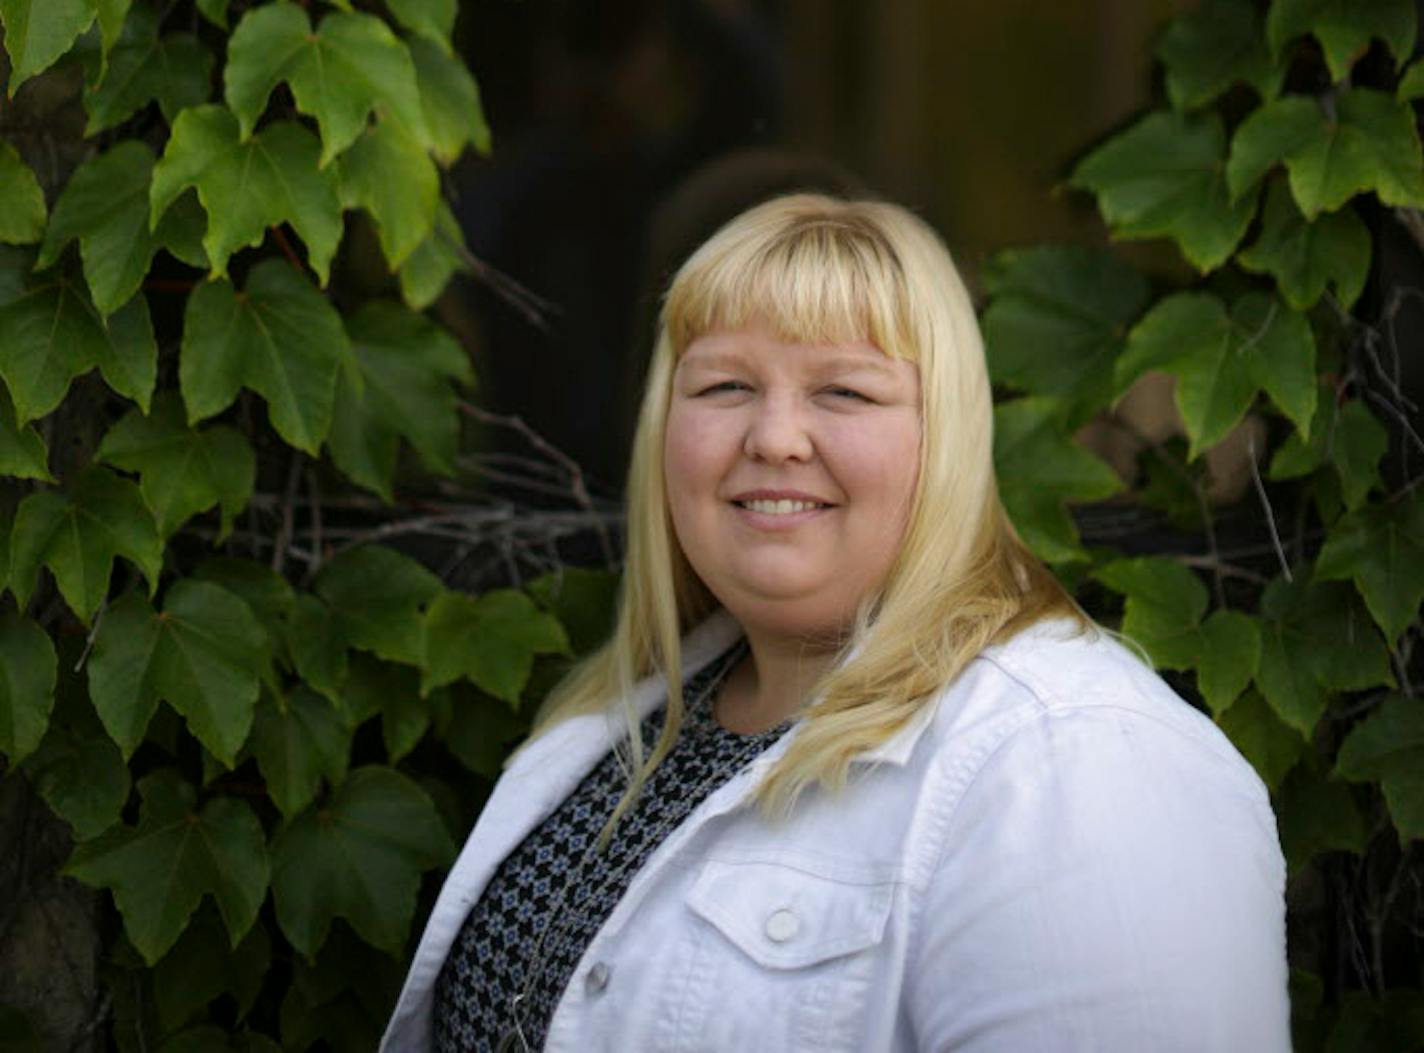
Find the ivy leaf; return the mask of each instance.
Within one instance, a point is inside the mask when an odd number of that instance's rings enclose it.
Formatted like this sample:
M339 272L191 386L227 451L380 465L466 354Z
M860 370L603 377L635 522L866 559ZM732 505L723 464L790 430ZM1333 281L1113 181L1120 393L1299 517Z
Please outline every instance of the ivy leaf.
M1329 851L1347 851L1359 854L1364 852L1367 839L1365 823L1347 785L1338 779L1326 779L1309 770L1310 765L1298 765L1284 782L1272 803L1278 818L1281 844L1291 872L1297 872L1319 853Z
M1395 642L1407 627L1418 618L1424 597L1424 499L1418 494L1392 504L1368 506L1347 514L1332 528L1316 561L1316 575L1322 580L1353 580L1388 641Z
M330 441L333 462L353 480L391 501L399 440L403 435L419 453L423 462L432 472L453 473L459 433L457 398L450 382L469 384L474 381L467 354L446 331L422 316L394 304L376 302L368 304L347 321L354 355L338 381Z
M403 300L412 310L422 310L434 303L444 290L454 274L466 269L461 253L465 248L465 241L460 226L447 204L442 201L437 208L434 230L410 255L397 272Z
M156 232L150 233L148 222L148 197L154 158L145 143L132 139L123 141L79 166L57 201L35 267L47 268L57 261L63 248L73 239L79 239L85 275L96 309L107 317L132 298L139 289L157 250L173 242L181 259L189 257L185 226L192 221L191 210L181 206L168 212Z
M352 772L324 806L311 808L279 832L272 846L273 869L272 882L278 920L284 933L298 951L310 959L322 946L334 917L345 918L366 942L395 954L403 947L415 909L417 892L423 871L449 862L454 847L429 797L412 781L390 768L366 767Z
M138 826L121 828L76 848L63 872L93 886L110 888L125 924L126 935L150 966L173 946L205 893L216 899L233 945L251 928L268 888L269 862L260 823L246 804L232 797L216 797L198 809L195 789L170 769L140 779L139 790L143 801Z
M196 0L196 6L199 12L212 24L223 30L228 30L227 11L230 0Z
M367 14L337 12L325 16L314 34L304 10L283 0L248 10L231 35L224 77L226 99L239 120L243 140L250 136L273 88L282 81L289 83L298 110L317 119L322 141L320 164L323 168L357 139L372 112L384 112L406 126L419 140L428 140L410 53L382 20Z
M188 32L159 36L159 13L140 5L129 14L118 42L108 55L107 66L99 82L85 89L84 103L89 119L84 134L89 137L120 124L150 102L157 101L163 116L171 124L181 110L206 103L211 92L213 54L197 37Z
M1263 99L1273 98L1278 92L1284 71L1264 45L1261 21L1251 0L1207 0L1199 7L1173 19L1155 47L1155 55L1165 66L1167 93L1175 109L1186 110L1209 104L1239 81L1251 85Z
M1128 327L1141 314L1148 297L1147 281L1138 271L1109 251L1072 246L1046 246L998 253L983 274L991 301L982 319L986 349L993 378L1032 394L1060 397L1067 403L1070 423L1080 423L1111 398L1113 364L1123 348Z
M1311 424L1308 440L1295 433L1277 450L1269 469L1271 479L1289 479L1308 474L1327 461L1335 467L1341 486L1341 494L1347 508L1356 509L1380 481L1378 466L1388 448L1388 436L1383 426L1359 399L1337 405L1332 391L1328 388L1317 404L1317 413Z
M315 591L326 602L339 629L350 646L366 650L388 660L414 665L423 664L425 647L421 608L444 590L438 578L415 561L391 549L376 545L367 545L341 553L324 564L315 581Z
M122 755L99 720L80 679L68 676L61 680L50 725L37 750L24 762L23 771L51 809L69 824L77 841L91 840L117 823L131 788L130 773Z
M1401 78L1396 92L1396 98L1402 102L1409 102L1424 96L1424 60L1412 64L1405 72Z
M422 679L422 691L427 691L465 676L486 692L517 708L536 654L568 653L569 645L564 630L553 616L540 610L527 595L512 589L490 590L477 599L456 592L444 592L431 603L426 615L426 659Z
M271 963L271 940L262 924L255 924L235 947L230 946L220 918L210 909L200 908L175 944L153 969L153 988L162 1032L169 1033L197 1018L215 999L229 994L236 1003L239 1019L245 1017L254 1004Z
M411 31L439 44L447 50L454 26L456 14L456 0L389 0L390 11L401 24Z
M1424 707L1419 700L1396 695L1385 699L1377 709L1352 729L1341 744L1336 763L1336 773L1352 781L1379 781L1392 818L1402 841L1424 838Z
M24 162L15 148L6 142L0 141L0 242L23 244L38 241L43 235L47 215L43 192L32 170Z
M150 225L155 227L170 205L189 187L195 187L209 222L203 242L215 278L225 276L230 255L243 247L261 244L268 228L288 221L307 247L310 265L324 285L342 232L341 211L332 175L317 170L318 143L311 133L293 122L276 121L245 141L238 141L238 122L228 110L215 104L185 108L176 118L163 156L155 166L150 194Z
M183 406L176 392L166 391L156 397L150 416L133 410L111 427L102 439L95 459L140 474L140 489L156 521L161 537L168 538L193 515L221 504L222 510L218 542L228 534L234 519L246 506L255 483L256 463L252 449L241 433L222 424L199 431L186 426Z
M248 559L228 557L215 557L200 564L191 575L195 579L210 582L223 588L243 600L266 631L271 641L281 640L284 630L284 624L296 600L295 592L288 581L268 565Z
M1338 209L1356 194L1373 190L1386 205L1417 206L1424 202L1424 161L1411 107L1378 90L1355 88L1334 96L1335 116L1328 116L1314 100L1298 96L1285 97L1263 105L1242 122L1233 140L1225 175L1233 197L1248 194L1265 174L1280 161L1285 164L1293 197L1307 219Z
M313 688L334 701L338 701L347 676L348 662L345 638L327 606L318 598L308 593L297 596L288 617L285 640L298 674Z
M164 552L151 516L136 485L100 467L87 470L68 493L45 491L28 495L16 511L10 545L10 586L22 608L33 592L40 565L48 566L65 601L86 624L106 598L114 557L122 555L136 565L153 589L156 585Z
M245 602L215 584L182 578L169 589L160 615L139 594L130 593L110 607L97 634L88 667L91 696L102 720L126 757L138 745L160 699L185 717L189 730L215 757L231 767L251 728L259 687L259 676L269 661L265 632Z
M1255 199L1231 200L1223 172L1226 149L1225 133L1219 115L1188 116L1174 112L1155 112L1096 149L1078 165L1068 180L1071 186L1096 193L1099 207L1115 236L1128 239L1171 237L1191 263L1205 273L1227 261L1245 233L1255 212Z
M48 727L54 704L57 658L49 636L35 623L12 612L0 613L0 753L7 757L10 768L18 765L38 747Z
M476 690L473 686L460 682L449 687L450 704L437 711L437 733L441 741L456 759L469 770L492 781L498 778L510 747L529 732L527 720L504 704Z
M94 308L84 290L60 272L51 272L31 284L20 295L0 308L0 331L7 338L0 346L0 373L9 389L20 425L51 412L63 399L73 378L97 366L111 388L147 409L156 378L157 349L146 301L140 293L105 321Z
M398 268L432 231L439 194L439 174L426 149L404 125L392 120L382 120L364 130L338 161L338 177L342 206L348 209L365 209L373 217L383 254L392 270Z
M1290 41L1301 35L1313 34L1322 46L1332 78L1337 82L1346 79L1354 63L1367 50L1372 38L1380 38L1390 47L1398 63L1412 54L1416 33L1415 7L1411 0L1372 0L1364 4L1356 0L1273 0L1266 23L1267 35L1272 52L1279 55Z
M1350 587L1332 582L1286 581L1278 578L1267 587L1261 599L1262 651L1255 683L1279 718L1308 739L1324 711L1332 692L1358 690L1392 684L1388 653L1369 616Z
M257 264L249 273L245 291L240 295L226 280L201 285L188 297L180 362L180 384L191 424L227 409L244 385L266 398L274 427L289 444L315 455L329 430L337 371L351 352L341 318L328 300L284 260L270 259Z
M304 687L299 687L287 696L266 695L258 705L248 748L256 760L273 801L289 820L301 811L314 799L322 777L338 784L345 776L351 744L351 733L331 701Z
M1306 318L1262 293L1249 293L1237 301L1230 314L1216 297L1208 293L1177 293L1156 304L1130 333L1126 351L1116 364L1119 391L1149 369L1161 369L1178 376L1176 399L1191 441L1189 459L1219 441L1238 423L1262 387L1299 427L1308 429L1315 406L1315 342Z
M1256 619L1245 613L1225 609L1215 611L1201 624L1201 647L1196 663L1198 688L1213 714L1220 714L1230 707L1252 681L1258 672L1262 648L1260 627Z
M352 672L345 684L341 700L350 726L357 726L376 714L380 713L382 737L390 764L396 764L417 745L430 726L433 710L440 707L435 697L422 697L419 677L413 667L377 660L369 655L357 654L352 658Z
M1113 561L1096 571L1093 576L1126 597L1121 632L1144 648L1157 668L1186 669L1197 663L1203 644L1201 621L1208 605L1207 589L1190 569L1173 560L1148 557Z
M1272 793L1303 756L1308 746L1303 738L1279 719L1257 692L1249 691L1217 718L1217 724L1252 766Z
M1271 185L1266 197L1261 234L1254 244L1237 255L1237 262L1247 270L1273 275L1284 298L1295 310L1304 311L1313 306L1329 286L1343 309L1348 310L1360 296L1368 276L1373 244L1368 230L1351 205L1308 222L1298 210L1284 182Z
M458 159L467 144L484 156L491 150L491 133L485 117L477 84L464 64L448 50L448 46L422 37L416 37L407 41L414 65L422 110L429 133L433 152L441 164L448 167Z
M612 572L574 567L564 567L559 570L541 576L526 584L527 591L554 615L567 632L574 655L587 654L607 640L613 628L620 577Z
M0 0L0 23L4 30L4 45L9 55L11 68L7 92L10 99L26 80L49 67L67 51L78 37L93 23L97 13L97 0Z
M1065 503L1104 499L1122 489L1121 481L1108 465L1066 436L1061 420L1061 404L1047 397L1029 397L994 406L995 464L1004 505L1021 536L1037 555L1050 563L1086 559Z
M280 1034L286 1051L306 1050L322 1042L318 1048L358 1051L377 1048L401 986L403 970L399 961L367 944L342 923L336 923L313 962L297 957L292 961L292 982L287 986L280 1008Z
M41 437L31 427L18 425L9 392L0 386L0 474L20 478L54 481L48 469L48 452Z

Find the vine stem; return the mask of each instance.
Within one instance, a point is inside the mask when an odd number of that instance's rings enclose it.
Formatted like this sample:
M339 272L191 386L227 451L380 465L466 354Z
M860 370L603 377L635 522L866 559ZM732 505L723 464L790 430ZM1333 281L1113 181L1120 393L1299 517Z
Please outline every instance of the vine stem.
M1250 461L1252 481L1257 495L1264 511L1271 540L1285 579L1289 583L1293 583L1293 575L1280 539L1273 510L1260 474L1254 437L1248 437L1248 456Z

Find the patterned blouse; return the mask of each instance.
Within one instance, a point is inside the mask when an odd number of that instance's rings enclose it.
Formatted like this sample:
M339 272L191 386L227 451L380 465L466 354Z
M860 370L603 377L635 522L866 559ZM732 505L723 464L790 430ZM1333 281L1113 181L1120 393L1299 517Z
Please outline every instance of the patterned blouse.
M556 810L502 862L468 916L446 960L435 988L434 1033L436 1053L469 1053L495 1049L516 1023L530 1050L542 1047L550 1018L581 956L652 852L706 798L781 736L790 723L753 735L739 735L723 729L712 715L712 702L723 679L745 652L745 642L740 642L685 683L686 719L673 748L648 780L635 805L622 817L605 851L589 851L628 785L618 757L611 751ZM661 706L641 723L643 742L655 741L663 725Z

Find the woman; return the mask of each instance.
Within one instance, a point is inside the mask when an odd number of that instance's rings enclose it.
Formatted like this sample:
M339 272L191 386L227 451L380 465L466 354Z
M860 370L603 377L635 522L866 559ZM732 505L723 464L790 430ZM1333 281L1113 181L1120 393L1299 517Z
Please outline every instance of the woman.
M507 767L436 904L384 1042L386 1051L475 1049L654 1050L1274 1051L1288 1049L1282 862L1264 787L1219 732L1122 647L1090 625L1008 526L992 477L990 392L973 310L947 252L923 223L893 205L797 195L754 207L717 232L676 274L666 298L630 474L628 561L614 637L555 693L549 719Z

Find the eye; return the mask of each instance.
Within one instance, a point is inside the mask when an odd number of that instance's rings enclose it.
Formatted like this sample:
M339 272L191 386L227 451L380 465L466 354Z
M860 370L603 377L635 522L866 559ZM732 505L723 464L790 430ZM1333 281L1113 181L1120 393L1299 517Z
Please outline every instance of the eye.
M833 386L824 389L825 393L837 398L868 403L874 403L873 399L863 393L851 388L840 386Z
M699 396L713 395L725 392L736 392L750 390L748 385L742 381L732 380L727 380L712 384L700 389L695 393Z

